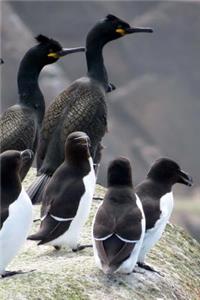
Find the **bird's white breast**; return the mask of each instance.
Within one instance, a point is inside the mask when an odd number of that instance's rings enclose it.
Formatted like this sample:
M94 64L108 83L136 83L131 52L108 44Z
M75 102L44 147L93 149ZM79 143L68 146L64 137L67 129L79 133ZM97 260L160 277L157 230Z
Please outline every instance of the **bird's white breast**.
M147 230L145 234L141 250L139 256L139 260L137 261L144 262L145 255L146 255L155 244L161 237L163 232L170 217L173 209L174 202L173 198L173 194L174 193L170 192L161 197L160 202L160 210L161 212L160 217L156 222L153 228Z
M92 158L89 158L89 159L91 170L83 179L84 187L85 187L85 191L81 198L77 212L75 216L71 222L70 226L66 232L59 237L48 243L52 245L62 246L67 245L71 248L73 249L77 247L77 244L80 237L80 234L81 230L85 223L88 217L90 211L93 195L95 190L96 178L93 166L93 162Z
M30 198L22 187L21 192L16 201L12 203L9 207L9 215L3 224L2 228L0 232L0 273L5 270L6 267L12 259L17 253L26 240L26 239L31 228L33 218L32 209L32 204Z

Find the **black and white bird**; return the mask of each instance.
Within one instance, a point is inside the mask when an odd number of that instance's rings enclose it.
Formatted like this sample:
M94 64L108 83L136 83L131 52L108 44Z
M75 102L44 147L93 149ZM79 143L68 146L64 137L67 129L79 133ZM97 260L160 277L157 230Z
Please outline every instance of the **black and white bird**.
M15 275L15 274L24 273L20 271L6 271L7 266L16 255L26 240L32 224L32 204L30 199L21 184L19 172L22 165L25 161L32 159L33 153L31 150L26 150L22 152L11 150L3 152L0 156L0 175L1 189L0 214L1 218L0 229L0 276L5 277Z
M43 195L41 213L41 223L39 232L28 237L28 239L39 241L38 245L47 244L53 245L57 249L63 246L67 246L76 251L85 248L86 246L78 244L80 237L81 230L87 219L89 214L95 187L96 178L93 166L93 161L89 153L90 139L84 132L74 132L68 136L65 145L65 160L53 175L46 188Z
M144 238L138 259L138 266L151 271L156 271L150 266L144 263L145 257L156 243L160 239L173 210L174 201L173 197L172 188L174 184L179 183L190 186L192 185L192 178L182 170L177 163L172 160L168 158L162 158L155 161L147 175L145 180L136 187L136 192L140 199L141 199L146 220L146 229Z
M111 162L108 169L108 189L102 204L100 206L94 219L92 235L94 255L97 266L107 274L118 272L127 274L132 272L137 262L138 256L143 240L145 229L145 219L141 202L139 198L134 191L132 179L131 168L129 160L125 158L119 158Z

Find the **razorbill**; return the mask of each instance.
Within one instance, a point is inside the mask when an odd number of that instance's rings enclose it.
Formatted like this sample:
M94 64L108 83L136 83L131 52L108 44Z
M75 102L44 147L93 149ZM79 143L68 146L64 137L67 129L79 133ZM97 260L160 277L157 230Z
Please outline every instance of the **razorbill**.
M19 176L20 169L23 163L28 160L31 160L33 156L33 152L30 150L26 150L22 152L17 151L13 150L4 151L0 156L1 193L0 210L1 221L0 228L0 274L2 277L6 277L21 273L24 273L20 271L7 271L5 270L7 266L10 262L16 255L25 242L32 224L32 204L30 199L21 184L20 175Z
M168 158L162 158L155 161L147 175L145 180L136 187L136 192L140 199L141 199L146 220L146 229L144 238L140 252L138 258L138 266L151 271L156 271L150 266L144 263L145 257L156 243L160 239L172 212L173 208L173 197L172 188L174 184L179 183L190 186L192 185L192 178L182 170L177 163L172 160Z
M124 158L118 158L111 162L108 169L108 189L103 201L98 210L94 219L92 233L93 247L96 264L104 273L109 274L117 272L128 274L132 272L137 262L138 256L143 240L145 229L145 219L140 199L134 192L130 163L128 159Z
M53 245L57 249L62 246L69 246L73 251L82 250L85 246L79 246L78 242L80 238L81 230L87 219L89 214L95 187L96 178L93 166L93 161L89 153L90 139L84 132L73 132L68 137L65 144L65 160L56 171L49 182L44 192L42 200L41 217L41 221L40 230L35 234L32 235L27 239L39 241L38 245L47 244Z

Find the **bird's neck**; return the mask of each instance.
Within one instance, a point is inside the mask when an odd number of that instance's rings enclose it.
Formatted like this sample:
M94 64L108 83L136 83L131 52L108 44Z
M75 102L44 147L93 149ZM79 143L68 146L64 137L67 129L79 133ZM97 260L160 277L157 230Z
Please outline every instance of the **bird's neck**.
M90 160L90 159L88 156L88 155L87 151L77 152L75 150L72 154L71 151L66 151L66 154L67 164L71 166L73 168L71 169L77 170L84 175L88 173L91 167Z
M154 184L157 189L161 190L163 194L167 193L172 192L172 188L174 183L169 181L167 178L165 181L162 179L161 179L158 177L155 178L147 176L146 180Z
M44 98L38 84L38 78L41 71L44 66L41 62L37 62L37 58L34 62L31 58L29 59L28 55L25 55L20 64L17 80L18 84L19 102L21 104L29 107L34 109L37 115L39 123L41 123L44 115L45 109L45 105Z
M8 172L8 169L5 174L5 171L3 174L1 171L1 191L2 195L6 195L4 196L8 198L13 198L14 196L15 200L18 194L19 196L22 187L21 186L21 182L19 176L20 175L15 176L14 177L12 172Z
M103 53L103 45L96 43L91 44L93 45L87 45L86 48L86 56L88 72L88 76L93 79L94 79L100 82L105 89L106 90L107 90L108 84L108 77L106 69L104 64Z

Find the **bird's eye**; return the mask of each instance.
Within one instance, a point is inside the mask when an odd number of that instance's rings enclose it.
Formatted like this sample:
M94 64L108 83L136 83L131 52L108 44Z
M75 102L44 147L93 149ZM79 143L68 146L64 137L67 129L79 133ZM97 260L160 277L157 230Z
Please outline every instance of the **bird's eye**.
M126 30L123 28L122 27L120 24L115 31L121 35L122 35L122 36L126 34Z

